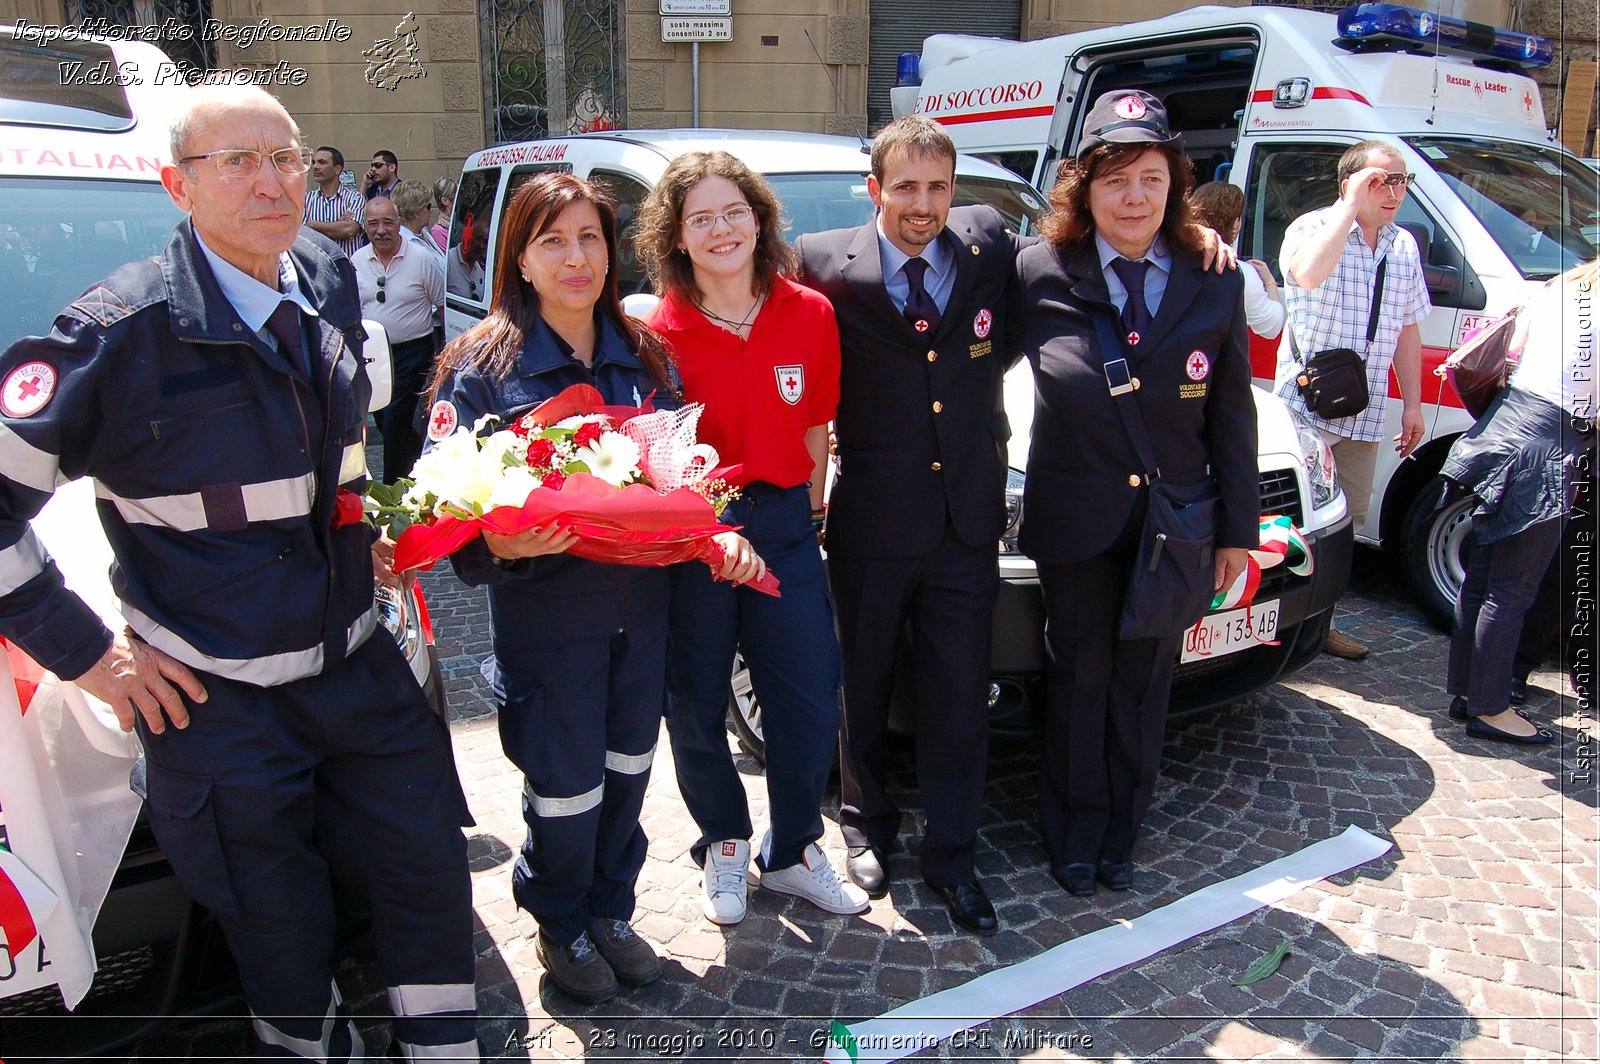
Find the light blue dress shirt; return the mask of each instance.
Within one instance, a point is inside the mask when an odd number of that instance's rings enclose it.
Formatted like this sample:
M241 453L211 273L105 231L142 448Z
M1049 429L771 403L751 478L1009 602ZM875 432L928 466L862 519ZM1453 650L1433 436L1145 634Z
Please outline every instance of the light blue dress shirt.
M942 239L942 234L923 248L921 256L929 265L924 277L924 286L943 315L952 295L956 271L949 250ZM909 281L902 268L910 257L893 244L883 232L880 214L877 226L880 259L887 292L894 306L902 311L909 296Z
M1142 258L1151 263L1151 268L1146 271L1145 282L1146 303L1152 320L1157 316L1172 267L1172 256L1159 232L1148 251ZM1119 312L1124 308L1128 294L1116 272L1110 268L1110 263L1123 256L1106 241L1103 236L1096 232L1095 242L1111 301L1117 308Z

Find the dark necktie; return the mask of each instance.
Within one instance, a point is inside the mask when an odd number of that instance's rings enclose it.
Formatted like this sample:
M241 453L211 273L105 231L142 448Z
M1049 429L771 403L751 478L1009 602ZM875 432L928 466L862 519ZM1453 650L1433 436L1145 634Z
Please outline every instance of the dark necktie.
M1145 296L1146 271L1151 263L1143 259L1133 262L1120 257L1113 260L1110 265L1126 289L1127 295L1120 320L1130 346L1136 346L1144 334L1149 330L1151 318Z
M929 265L925 259L919 256L908 259L902 268L909 283L909 293L903 309L905 317L919 333L934 331L939 325L941 314L935 302L924 286L924 277Z
M280 351L288 363L298 372L307 373L308 368L301 331L301 315L298 307L293 301L286 299L279 303L266 322L266 328L278 342Z

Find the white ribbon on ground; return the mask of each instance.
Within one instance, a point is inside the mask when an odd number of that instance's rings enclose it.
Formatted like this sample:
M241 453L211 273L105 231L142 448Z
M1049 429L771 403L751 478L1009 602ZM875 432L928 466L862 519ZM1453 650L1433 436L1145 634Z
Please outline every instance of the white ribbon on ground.
M957 987L908 1003L881 1016L847 1028L855 1044L855 1057L838 1044L830 1044L824 1064L891 1062L936 1045L958 1033L1024 1009L1277 902L1328 877L1384 855L1392 844L1351 825L1339 836L1319 842L1239 876L1209 886L1129 922L1114 924L1052 948L1037 957L978 977Z

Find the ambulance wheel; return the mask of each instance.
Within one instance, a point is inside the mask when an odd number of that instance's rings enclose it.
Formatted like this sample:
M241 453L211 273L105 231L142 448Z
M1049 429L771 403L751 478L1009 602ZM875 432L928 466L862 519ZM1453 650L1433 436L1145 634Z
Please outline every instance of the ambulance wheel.
M761 707L753 689L748 668L740 654L735 659L729 687L729 717L736 735L747 752L759 762L765 764L765 747L763 735Z
M1419 605L1433 623L1446 632L1451 631L1457 601L1464 579L1465 564L1471 544L1471 513L1474 503L1470 497L1453 502L1434 513L1442 482L1435 480L1413 500L1405 520L1404 532L1406 572Z

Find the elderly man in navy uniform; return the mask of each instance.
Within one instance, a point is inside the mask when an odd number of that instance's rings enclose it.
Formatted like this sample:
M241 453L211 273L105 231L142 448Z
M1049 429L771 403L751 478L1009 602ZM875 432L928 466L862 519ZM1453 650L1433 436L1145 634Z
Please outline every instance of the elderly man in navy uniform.
M470 886L462 826L467 816L444 724L432 711L374 610L372 534L341 516L335 494L360 491L365 481L363 431L369 388L362 368L360 308L349 260L325 237L301 233L309 155L290 116L272 96L250 86L196 89L172 132L173 157L161 180L187 216L159 258L125 265L61 312L47 337L21 339L0 360L0 632L50 669L105 701L144 744L149 821L183 887L217 917L236 958L263 1054L343 1062L365 1053L330 974L335 911L329 861L358 865L370 902L402 1057L477 1059ZM128 627L115 634L68 588L28 524L60 482L92 476L100 515L117 562L113 577ZM341 852L319 850L319 840L343 839Z
M992 615L998 592L997 542L1004 528L1007 424L1002 397L1005 290L1019 241L992 207L951 208L956 150L949 136L931 120L915 115L891 123L874 139L868 188L879 213L865 226L804 236L797 243L805 283L828 295L837 313L842 343L841 397L836 422L838 469L827 516L828 566L844 664L845 713L841 732L841 826L849 849L846 872L859 887L878 897L887 887L885 854L897 835L902 815L884 786L886 730L897 649L909 619L917 712L917 772L926 821L920 856L923 878L944 899L956 924L983 935L997 930L997 917L973 869L987 760L989 657Z

